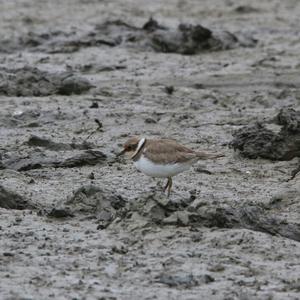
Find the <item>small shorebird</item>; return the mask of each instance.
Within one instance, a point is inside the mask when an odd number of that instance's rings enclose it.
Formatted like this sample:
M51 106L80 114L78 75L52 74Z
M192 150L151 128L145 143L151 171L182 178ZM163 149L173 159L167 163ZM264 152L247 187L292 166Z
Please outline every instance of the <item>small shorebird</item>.
M117 155L119 156L126 153L132 159L134 164L137 169L148 176L168 179L166 186L164 187L164 191L168 190L168 198L170 194L172 186L172 177L188 169L199 160L204 159L212 159L225 156L223 154L202 152L194 151L178 143L174 140L166 139L151 139L132 137L125 142L124 149Z

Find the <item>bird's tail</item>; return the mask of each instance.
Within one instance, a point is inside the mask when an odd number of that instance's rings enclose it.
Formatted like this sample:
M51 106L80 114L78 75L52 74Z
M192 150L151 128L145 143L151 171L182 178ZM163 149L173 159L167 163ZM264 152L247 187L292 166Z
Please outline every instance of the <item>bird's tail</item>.
M204 159L202 160L209 159L213 159L223 157L226 155L219 153L210 153L202 151L196 153L199 160L200 159Z

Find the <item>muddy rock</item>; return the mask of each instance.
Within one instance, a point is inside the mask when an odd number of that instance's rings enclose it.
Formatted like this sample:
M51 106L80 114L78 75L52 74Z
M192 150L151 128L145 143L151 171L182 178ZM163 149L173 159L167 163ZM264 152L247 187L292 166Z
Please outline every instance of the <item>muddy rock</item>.
M274 160L289 160L300 156L300 113L292 109L282 109L274 119L275 123L281 126L281 131L277 133L267 128L264 124L258 123L246 126L238 130L233 134L234 138L230 145L236 150L239 150L243 156L254 159L259 157Z
M81 94L88 91L92 86L89 81L83 78L67 72L57 73L50 73L46 71L42 71L37 68L27 66L17 69L9 69L2 67L0 69L0 95L21 97L36 96L46 96L58 94L59 95L64 95Z

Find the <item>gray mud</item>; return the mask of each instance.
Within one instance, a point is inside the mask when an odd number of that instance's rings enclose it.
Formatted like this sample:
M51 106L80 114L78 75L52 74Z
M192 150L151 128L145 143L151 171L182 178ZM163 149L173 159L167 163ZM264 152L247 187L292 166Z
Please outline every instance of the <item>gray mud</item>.
M230 145L236 150L239 150L242 155L249 158L258 158L258 157L275 160L290 160L296 157L300 157L300 112L292 109L287 109L285 108L280 111L274 119L274 123L280 127L280 131L278 132L268 129L265 124L257 123L253 125L249 125L242 128L233 133L234 138Z
M184 1L36 1L2 1L0 13L0 187L0 299L296 299L300 299L300 187L299 177L300 88L299 65L300 42L299 30L300 4L294 0L250 1ZM215 160L201 161L189 171L175 177L173 191L169 199L161 192L165 182L147 177L137 172L129 161L115 156L129 135L175 138L190 148L224 153L224 157Z
M181 23L177 28L169 28L160 24L154 19L150 18L142 27L136 27L121 20L108 21L98 25L86 32L77 33L78 29L70 32L59 31L38 33L39 32L29 32L14 39L4 40L0 41L1 43L0 51L5 52L17 51L25 48L29 51L35 51L50 53L71 53L79 50L85 47L100 47L100 46L137 48L141 51L147 51L152 50L158 52L188 54L196 54L208 50L212 51L230 49L238 46L253 47L257 41L250 36L244 35L240 38L233 34L227 31L219 31L213 32L199 24L194 25Z
M81 94L87 91L92 87L88 80L79 77L68 72L56 73L52 74L46 71L42 71L37 68L33 68L28 66L18 69L8 69L4 68L0 70L0 78L1 82L0 89L0 95L23 97L38 96L61 95Z

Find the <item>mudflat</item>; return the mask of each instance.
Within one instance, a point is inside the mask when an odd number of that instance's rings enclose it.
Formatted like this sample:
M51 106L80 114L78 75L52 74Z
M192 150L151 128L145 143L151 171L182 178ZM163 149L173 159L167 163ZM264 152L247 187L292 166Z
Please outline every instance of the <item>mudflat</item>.
M300 2L295 0L249 1L144 1L95 1L42 1L1 1L0 17L0 299L7 299L300 299L300 200L299 162L300 128L300 41L299 30ZM193 149L224 153L224 157L215 160L201 161L190 170L174 177L173 191L169 199L161 190L165 182L139 174L130 161L115 156L131 135L172 138Z

